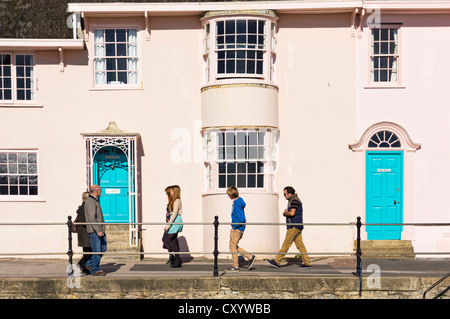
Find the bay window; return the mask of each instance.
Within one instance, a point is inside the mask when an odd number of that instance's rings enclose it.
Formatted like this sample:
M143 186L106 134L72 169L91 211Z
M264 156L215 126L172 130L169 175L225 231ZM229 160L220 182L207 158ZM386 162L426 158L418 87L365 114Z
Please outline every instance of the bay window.
M277 142L278 135L276 130L263 128L257 129L209 130L204 133L204 149L207 187L207 191L217 191L226 190L228 187L233 186L243 189L259 191L273 191L274 187L274 172L276 168Z
M204 56L205 84L212 83L218 81L234 79L250 79L261 82L268 83L272 83L274 74L273 69L275 58L275 19L274 15L262 16L245 15L233 16L235 15L227 16L214 15L208 17L203 21L204 35Z

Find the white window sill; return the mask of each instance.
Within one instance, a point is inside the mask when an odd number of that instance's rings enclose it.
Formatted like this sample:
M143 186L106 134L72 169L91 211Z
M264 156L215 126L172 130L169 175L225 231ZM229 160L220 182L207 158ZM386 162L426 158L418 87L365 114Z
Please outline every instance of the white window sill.
M121 87L117 86L112 86L110 87L95 87L88 89L91 91L119 91L136 90L144 90L143 86L125 86Z
M43 104L29 103L31 104L19 103L1 103L0 101L0 108L43 108L44 106Z
M242 195L249 194L253 194L258 195L256 194L263 195L274 195L278 196L278 192L270 191L263 189L254 190L244 189L239 188L239 194ZM226 188L222 190L213 191L209 191L202 193L202 197L212 196L219 195L226 195L226 191L227 189Z
M0 195L0 202L46 202L46 200L45 199L38 196L33 197L29 196L16 196Z
M383 85L384 84L376 85L370 85L370 84L363 87L365 89L406 89L406 86L400 85L387 85L389 84Z

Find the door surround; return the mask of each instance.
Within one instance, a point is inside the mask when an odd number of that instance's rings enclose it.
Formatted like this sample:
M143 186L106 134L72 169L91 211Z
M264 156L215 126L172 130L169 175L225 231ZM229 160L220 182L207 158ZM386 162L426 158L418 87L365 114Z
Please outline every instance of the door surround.
M355 218L360 215L362 223L366 223L366 151L403 151L403 219L403 223L410 223L414 222L413 207L413 199L414 185L413 181L414 171L414 153L421 148L421 144L413 142L408 133L403 127L393 122L386 121L376 123L367 128L359 140L353 143L349 144L349 149L355 152L355 200L354 204L355 214ZM373 144L369 145L372 137L376 134L384 131L391 132L397 136L400 144L393 147L381 143L376 148ZM414 240L414 230L409 227L402 232L402 240ZM361 234L361 239L367 240L367 233L364 228Z
M115 122L110 122L106 129L93 133L81 133L85 140L86 154L86 189L91 188L93 181L93 163L96 153L105 146L113 146L118 148L126 155L128 164L128 177L129 181L128 185L129 209L129 223L133 223L138 222L138 213L139 209L138 204L139 184L137 179L140 171L137 151L138 141L140 138L140 133L130 133L120 130ZM140 228L135 224L129 224L130 236L130 246L137 246L139 238L138 233Z

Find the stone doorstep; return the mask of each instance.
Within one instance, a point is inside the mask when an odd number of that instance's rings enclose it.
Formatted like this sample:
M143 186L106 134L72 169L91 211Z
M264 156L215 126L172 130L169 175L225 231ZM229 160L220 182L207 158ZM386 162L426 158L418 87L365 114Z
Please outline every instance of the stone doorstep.
M106 225L107 243L107 253L102 258L103 261L139 261L142 259L142 255L132 254L119 254L115 255L111 253L118 252L127 252L136 253L141 251L139 246L136 247L130 246L129 242L130 238L129 227L128 225L119 225L110 224Z
M396 259L415 259L414 249L412 245L411 241L403 240L361 240L361 248L362 256L368 258ZM354 250L356 251L357 242L354 240Z

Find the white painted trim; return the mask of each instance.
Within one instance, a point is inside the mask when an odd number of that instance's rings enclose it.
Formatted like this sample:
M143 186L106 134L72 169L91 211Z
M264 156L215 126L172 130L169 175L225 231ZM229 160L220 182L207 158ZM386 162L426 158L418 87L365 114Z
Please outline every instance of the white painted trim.
M422 145L412 141L407 131L402 127L395 123L386 121L373 124L364 132L359 140L349 145L350 149L355 152L355 215L361 217L361 221L365 224L366 214L366 151L403 151L403 208L403 223L410 223L414 222L413 197L414 199L414 184L413 180L414 174L414 152L420 149ZM369 148L368 145L369 140L376 132L387 130L396 134L401 143L401 148ZM403 228L402 237L403 240L414 240L415 231ZM360 238L367 240L367 232L363 231Z
M167 15L177 15L181 14L188 15L198 15L207 11L236 10L275 10L280 13L323 12L352 12L355 7L362 7L363 1L272 1L250 2L243 1L241 2L212 2L170 3L145 3L141 4L135 3L110 3L106 4L90 3L69 3L68 8L68 12L82 12L91 16L96 15L114 14L131 15L141 15L146 11L148 16Z
M84 41L81 39L73 40L75 39L0 39L0 49L21 50L57 50L61 49L66 50L84 50Z

